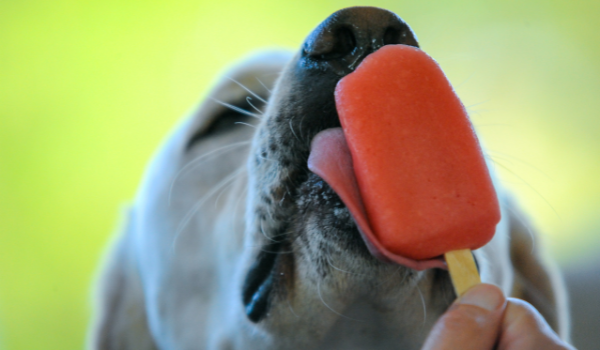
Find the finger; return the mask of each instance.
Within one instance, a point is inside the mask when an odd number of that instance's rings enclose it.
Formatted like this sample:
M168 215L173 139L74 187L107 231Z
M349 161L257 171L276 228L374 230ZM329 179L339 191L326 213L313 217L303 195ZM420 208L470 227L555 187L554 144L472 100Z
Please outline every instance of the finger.
M535 308L528 303L519 299L509 298L507 304L501 330L501 335L498 346L498 350L537 349L554 350L575 349L562 341Z
M470 289L452 305L446 313L437 321L429 335L422 350L449 350L453 349L472 350L489 350L493 349L498 337L506 300L502 292L498 287L488 284L479 284Z

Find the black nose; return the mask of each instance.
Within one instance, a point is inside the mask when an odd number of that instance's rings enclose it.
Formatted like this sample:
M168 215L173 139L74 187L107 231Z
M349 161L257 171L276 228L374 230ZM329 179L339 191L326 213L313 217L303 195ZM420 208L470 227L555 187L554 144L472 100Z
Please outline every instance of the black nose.
M339 75L345 75L354 70L364 58L384 45L395 44L403 44L418 47L418 43L415 36L410 28L402 19L392 12L383 9L371 7L352 7L335 12L315 29L306 40L303 47L303 55L320 63L325 63Z

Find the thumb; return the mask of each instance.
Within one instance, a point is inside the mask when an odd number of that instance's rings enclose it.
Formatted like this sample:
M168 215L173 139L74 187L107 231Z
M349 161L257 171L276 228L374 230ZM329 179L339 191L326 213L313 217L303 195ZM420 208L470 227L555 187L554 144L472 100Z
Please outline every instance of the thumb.
M470 289L452 304L450 308L441 316L432 329L422 350L448 350L452 349L473 350L492 350L496 343L501 326L506 299L498 287L488 284L479 284Z

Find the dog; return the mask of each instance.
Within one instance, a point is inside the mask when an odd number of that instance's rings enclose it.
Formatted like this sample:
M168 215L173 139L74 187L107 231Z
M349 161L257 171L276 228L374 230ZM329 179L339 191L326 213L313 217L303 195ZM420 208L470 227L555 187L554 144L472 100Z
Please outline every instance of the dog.
M227 72L198 109L175 129L150 164L133 205L126 214L124 228L111 249L99 286L96 317L92 329L90 347L101 349L419 349L436 320L456 298L446 269L415 270L379 260L370 254L348 210L331 187L306 167L312 138L322 130L340 126L333 94L338 80L352 72L367 55L388 44L418 45L415 34L400 17L383 9L357 6L333 13L311 33L297 53L270 51L254 55ZM483 281L498 285L507 294L527 300L539 310L556 332L567 338L568 322L564 288L554 268L542 258L529 224L511 196L494 180L501 207L502 219L491 242L473 252Z

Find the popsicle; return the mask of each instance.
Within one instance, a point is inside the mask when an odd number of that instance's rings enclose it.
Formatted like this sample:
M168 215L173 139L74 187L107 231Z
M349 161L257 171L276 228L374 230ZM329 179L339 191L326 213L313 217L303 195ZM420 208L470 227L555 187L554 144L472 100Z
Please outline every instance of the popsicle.
M491 240L500 217L498 200L478 141L465 109L438 64L420 49L403 45L387 45L366 57L355 71L340 80L335 91L336 106L343 130L327 130L317 135L313 140L308 168L323 178L338 194L350 210L369 249L376 256L418 269L446 266L441 259L444 255L458 295L480 280L470 251L479 248Z

